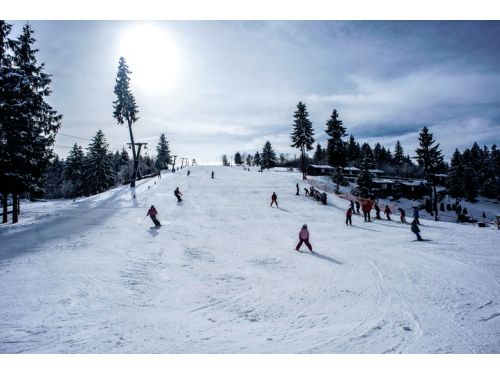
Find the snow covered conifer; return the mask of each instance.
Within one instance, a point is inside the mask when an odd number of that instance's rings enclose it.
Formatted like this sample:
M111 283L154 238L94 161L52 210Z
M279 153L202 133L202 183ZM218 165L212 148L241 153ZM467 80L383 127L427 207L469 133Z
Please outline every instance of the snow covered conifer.
M257 151L254 156L253 161L255 166L260 166L261 164L261 157L259 152Z
M366 158L362 161L361 170L357 180L358 187L359 187L361 191L361 195L364 197L368 197L369 193L369 191L373 185L373 181L371 173L369 172L370 164L369 160Z
M239 151L238 151L235 153L234 160L235 165L239 165L243 164L242 156L241 155Z
M161 170L162 169L166 169L168 164L171 164L171 157L170 152L169 145L168 141L167 141L164 133L162 133L160 137L159 142L156 149L157 151L157 158L155 164L156 168Z
M424 126L419 135L419 147L415 151L417 155L416 159L420 167L423 169L427 179L432 186L432 194L434 198L434 208L437 207L436 183L435 174L440 172L443 166L443 157L441 152L439 149L439 144L433 145L435 141L431 132L429 134L428 128ZM435 215L435 219L437 222L437 210L434 210Z
M66 160L65 167L63 172L63 176L65 181L65 188L63 194L68 198L74 198L80 196L84 194L84 185L83 168L84 160L85 156L81 146L75 143L70 151L68 156Z
M346 128L342 126L343 122L338 119L338 113L335 108L332 113L331 118L327 121L326 125L327 129L324 131L331 137L328 139L327 150L327 154L328 164L332 166L339 167L343 167L346 165L347 157L347 148L344 141L342 139L346 134Z
M128 126L132 149L132 152L134 164L131 180L131 187L135 187L135 183L138 167L138 155L136 154L135 145L132 129L132 125L138 120L137 116L139 112L135 99L131 91L129 82L130 80L129 75L131 72L128 67L124 58L120 56L118 70L115 82L114 92L117 96L117 100L113 102L113 109L114 107L113 117L117 119L118 124L122 124L126 121Z
M261 169L267 168L268 169L275 167L277 162L276 155L269 141L267 141L264 146L263 149L261 159Z
M311 122L308 117L309 116L305 104L300 101L297 105L297 110L294 115L295 121L294 119L293 131L291 135L292 145L290 146L297 148L301 150L301 162L303 177L304 181L306 179L305 162L305 150L312 150L312 144L315 142L313 137L314 133Z
M108 145L102 130L98 130L88 147L88 153L83 164L83 174L86 192L91 195L97 194L105 191L113 185L115 178L113 164L111 155L109 154Z

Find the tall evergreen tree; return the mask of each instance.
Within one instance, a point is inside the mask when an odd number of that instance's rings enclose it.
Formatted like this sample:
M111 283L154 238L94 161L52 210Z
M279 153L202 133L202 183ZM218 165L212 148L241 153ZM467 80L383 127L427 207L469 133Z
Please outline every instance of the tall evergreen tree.
M86 192L91 195L97 194L105 191L112 186L115 180L112 158L108 149L109 146L101 129L96 134L91 141L88 148L88 153L84 161L83 168L83 175Z
M433 146L434 142L433 135L429 132L427 127L424 127L419 134L419 148L416 149L416 159L419 165L424 171L427 181L431 183L432 188L431 195L433 195L433 208L436 222L438 219L436 185L437 183L435 175L441 171L443 163L443 157L441 152L439 149L439 144Z
M300 101L297 105L297 110L294 114L294 120L293 131L291 134L292 145L290 146L300 149L301 153L301 161L303 177L304 181L306 179L305 160L305 154L306 150L312 150L312 144L315 142L313 137L314 133L311 122L308 117L309 117L305 104Z
M365 159L372 167L374 164L374 155L371 146L367 143L366 142L361 146L360 153L360 160L361 162L360 167Z
M225 153L222 157L222 165L224 166L228 166L230 165L226 154Z
M249 153L246 158L246 162L247 166L251 166L253 162L253 158Z
M260 166L261 164L261 157L259 152L257 151L255 154L253 159L255 167L256 166Z
M162 133L160 137L159 142L156 149L157 151L157 156L156 160L155 165L157 169L164 169L168 168L167 164L171 164L171 157L170 152L169 145L168 141L167 141L164 133Z
M324 162L325 156L325 152L319 143L318 143L314 154L313 157L313 162L316 163L320 164Z
M398 174L400 170L403 165L404 161L404 151L399 140L397 140L394 151L394 164L396 168Z
M235 153L234 160L235 165L239 165L243 164L242 156L241 155L239 151L238 151Z
M131 143L134 165L132 173L131 183L131 187L135 187L135 183L138 167L138 156L136 152L134 139L132 130L132 126L138 119L137 115L139 113L137 104L130 88L130 80L129 75L132 73L129 69L124 58L120 56L118 69L114 91L118 99L112 103L114 108L113 117L117 119L118 124L124 124L126 120L128 126Z
M373 181L371 173L369 171L371 165L368 159L366 158L362 161L360 174L358 175L357 184L361 191L361 196L366 198L369 196L369 192L373 185Z
M464 167L461 153L456 149L451 159L450 163L450 167L447 178L447 183L448 193L451 197L455 198L459 198L463 197L464 191Z
M275 167L276 163L276 155L269 141L267 141L264 146L262 151L261 164L261 169L267 168L268 169Z
M63 193L66 198L74 198L80 196L84 194L84 185L83 168L84 160L85 156L81 146L75 143L72 149L70 150L69 155L66 160L65 167L63 173L64 183L65 187Z
M360 155L360 148L359 143L355 142L355 138L351 133L347 146L347 162L351 165L353 165L358 164L358 160Z
M327 121L326 125L327 129L324 131L331 137L328 139L327 152L328 164L332 166L339 167L343 167L346 165L347 157L347 152L346 145L342 139L345 135L346 128L342 126L343 122L338 119L338 113L335 108L332 113L331 118Z

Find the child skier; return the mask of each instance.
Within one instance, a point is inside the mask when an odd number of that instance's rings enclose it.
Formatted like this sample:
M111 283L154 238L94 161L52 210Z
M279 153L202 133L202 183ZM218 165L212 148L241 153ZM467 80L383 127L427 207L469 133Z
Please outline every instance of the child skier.
M380 214L380 210L381 212L379 205L378 207L378 202L375 201L374 206L376 213L376 219L381 219Z
M155 225L156 228L158 228L162 225L161 224L156 217L156 215L158 215L157 211L154 206L153 204L150 209L148 211L146 216L150 216L152 220Z
M400 220L402 223L406 223L405 214L405 210L402 208L398 208L398 209L400 212Z
M270 205L272 208L273 203L275 203L277 207L279 207L277 201L277 196L275 192L274 191L271 198L272 200Z
M178 186L174 192L174 194L178 200L178 202L181 202L182 200L182 198L180 197L182 194L179 190Z
M417 240L419 241L423 241L423 240L419 234L420 230L417 224L417 220L415 217L411 224L411 231L417 236Z
M393 212L390 209L388 205L386 205L384 212L387 218L387 220L391 220L390 215Z
M295 250L298 252L301 246L304 242L309 249L312 254L313 252L312 247L310 243L309 242L309 232L305 223L302 227L302 228L299 233L299 242L297 245Z
M350 206L346 212L346 226L351 225L352 227L352 209Z

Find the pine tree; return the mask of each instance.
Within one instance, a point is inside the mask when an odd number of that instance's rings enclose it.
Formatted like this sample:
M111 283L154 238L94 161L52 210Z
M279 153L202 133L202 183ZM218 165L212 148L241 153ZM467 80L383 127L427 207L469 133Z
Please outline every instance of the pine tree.
M319 164L323 163L324 161L325 152L322 148L320 144L318 143L314 154L313 157L313 162Z
M246 161L247 166L249 166L253 165L253 157L249 154L248 156L247 154Z
M311 122L308 117L309 117L305 104L300 101L297 105L297 110L294 114L294 119L293 132L291 133L292 147L300 149L301 153L301 161L303 177L304 181L306 179L305 162L305 154L306 150L312 150L312 144L315 142L313 137L314 133Z
M362 197L368 197L369 195L369 191L373 185L373 181L371 173L369 172L370 164L369 160L366 157L362 162L361 166L361 170L357 180L358 187L360 188Z
M353 165L358 164L358 160L360 155L360 148L359 143L355 142L355 139L353 135L350 135L350 136L347 147L347 163L348 161L350 165Z
M75 143L72 149L70 150L69 155L66 160L65 167L63 172L64 184L63 195L67 198L74 198L80 196L84 194L84 189L83 166L85 156L81 146Z
M59 159L59 155L55 155L51 161L47 164L43 176L43 196L51 199L63 197L63 173L65 165L64 160Z
M224 166L228 166L230 165L228 161L227 155L225 153L222 157L222 165Z
M462 198L464 193L464 167L461 153L456 149L453 155L450 163L450 167L447 178L447 183L448 193L451 197L456 198Z
M137 116L139 112L135 99L131 91L129 82L130 80L129 75L132 73L129 69L124 58L120 56L118 71L115 83L114 93L116 94L117 100L113 102L113 109L114 107L113 117L117 119L118 124L124 124L126 120L128 126L131 143L134 165L132 173L131 183L131 187L135 187L135 183L138 167L138 155L136 154L135 145L132 129L132 125L138 120Z
M105 191L113 185L115 179L112 158L108 150L109 147L102 130L98 130L88 147L88 153L83 164L83 175L86 192L91 195L97 194Z
M367 143L365 141L361 147L360 152L360 156L361 166L365 159L371 165L375 164L374 163L374 155L371 146Z
M167 141L164 133L162 133L160 137L159 142L156 149L157 151L157 158L155 164L156 168L160 170L168 168L167 164L171 164L171 159L169 145L168 141Z
M239 151L238 151L235 153L234 160L235 165L239 165L243 164L242 156L241 155Z
M397 174L399 174L404 162L404 151L402 146L401 145L399 140L397 140L394 151L394 163L396 170Z
M260 166L261 164L261 157L258 151L255 154L253 159L255 167L256 166Z
M2 21L0 25L0 135L0 176L2 180L2 194L6 197L7 193L12 193L14 208L18 207L19 193L28 192L32 198L43 193L43 176L47 165L52 157L52 147L62 118L45 100L51 93L49 86L51 82L51 75L44 73L44 63L38 65L36 55L38 50L33 48L34 41L33 32L29 25L24 26L21 34L15 42L8 38L11 26ZM18 222L18 209L13 209L13 222ZM6 211L4 206L4 221L6 221ZM12 54L6 53L11 48Z
M327 154L328 164L332 166L339 167L343 167L346 165L347 157L347 152L346 145L342 139L345 135L346 128L342 126L343 122L338 119L338 113L335 108L332 113L331 118L327 121L326 125L327 129L325 131L330 137L328 140L327 150Z
M419 137L419 146L416 150L417 155L416 159L419 165L424 171L426 178L432 184L432 194L434 198L434 209L435 219L437 222L437 205L436 182L435 174L441 171L443 164L443 157L441 152L439 149L439 144L433 146L434 142L433 135L429 132L427 127L424 127L421 131Z
M276 163L276 155L269 141L267 141L264 146L262 151L261 164L261 169L267 168L268 169L275 167Z

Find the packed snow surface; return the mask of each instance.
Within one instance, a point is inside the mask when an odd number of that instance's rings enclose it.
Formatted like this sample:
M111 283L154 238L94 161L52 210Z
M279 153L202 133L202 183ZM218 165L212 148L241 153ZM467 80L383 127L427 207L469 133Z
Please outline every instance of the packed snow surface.
M477 226L421 220L421 233L426 242L417 242L408 224L385 220L364 223L359 215L353 215L353 227L345 227L346 201L329 194L327 207L302 193L307 185L298 173L246 171L236 167L192 167L190 176L183 170L138 182L135 200L129 187L122 186L95 197L23 204L20 224L0 225L0 353L500 353L500 347L500 231ZM300 253L294 250L303 223L308 224L314 255L303 246ZM156 231L146 212L154 203L163 226ZM172 192L178 186L183 194L184 202L178 203ZM279 208L269 206L272 192L277 192ZM295 195L295 183L300 185L300 196Z

